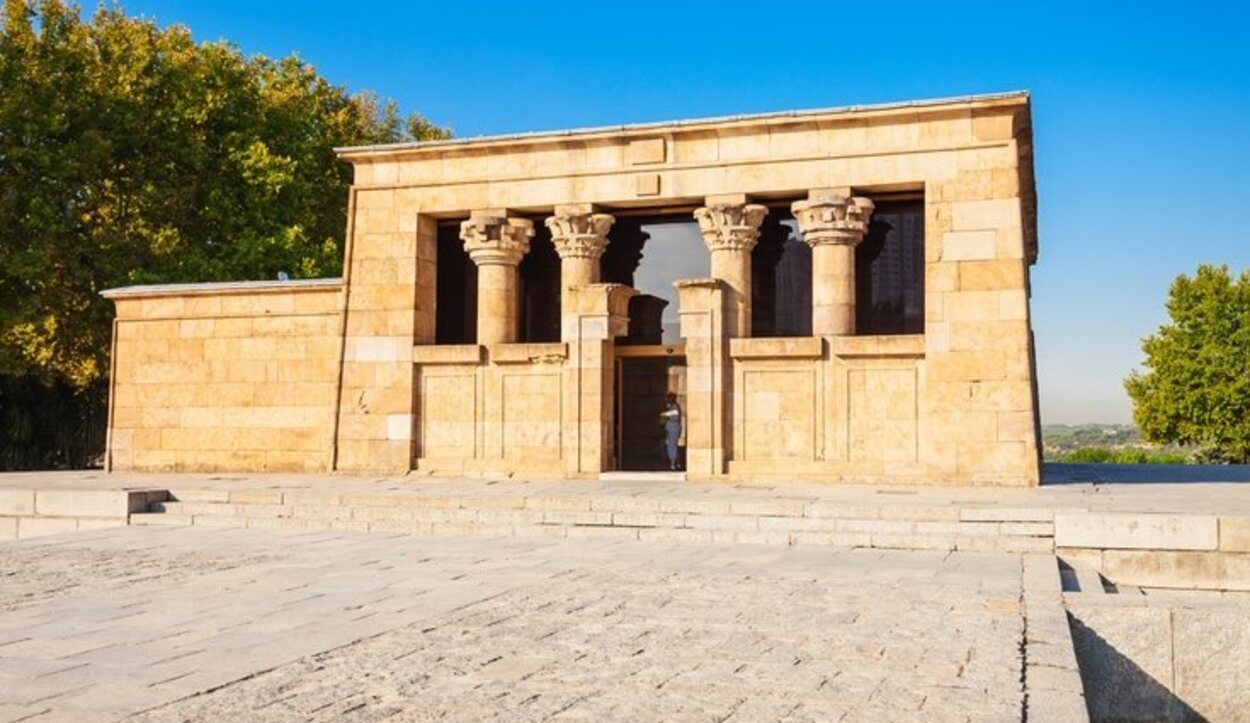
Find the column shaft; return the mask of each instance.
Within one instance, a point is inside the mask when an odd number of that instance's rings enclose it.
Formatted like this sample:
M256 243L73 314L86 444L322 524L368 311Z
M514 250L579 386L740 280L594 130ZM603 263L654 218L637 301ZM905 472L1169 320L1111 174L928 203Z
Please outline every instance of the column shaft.
M478 268L477 315L477 343L482 344L510 343L518 340L518 266L522 258L529 250L529 240L534 234L532 221L519 218L509 218L503 210L477 211L461 225L461 235L467 252Z
M852 196L849 189L816 189L809 192L808 200L796 202L791 206L805 240L812 248L812 277L813 335L849 335L855 333L856 312L855 249L864 238L874 206L870 199Z
M711 277L724 281L726 296L726 324L729 335L735 337L747 337L751 335L752 306L751 255L750 251L739 248L718 247L711 250Z
M478 276L477 343L482 344L510 343L517 341L518 319L517 278L518 270L516 265L490 263L478 266Z
M819 244L812 248L812 275L813 279L812 298L812 326L814 335L851 335L855 333L856 310L855 303L855 247L844 244Z
M610 214L595 213L590 204L570 204L555 206L553 215L544 221L550 231L553 244L561 260L561 291L562 339L569 341L572 327L576 322L576 316L579 312L576 301L577 295L571 290L600 282L600 260L608 243L607 234L615 220Z
M594 284L600 282L599 263L598 258L576 257L563 257L561 261L561 306L562 316L575 312L574 296L569 293L569 289Z
M740 194L735 196L709 197L705 206L695 210L694 215L699 225L701 234L711 253L711 276L724 282L726 334L731 337L749 337L751 333L751 253L758 241L760 225L768 211L765 206L746 203L746 197Z

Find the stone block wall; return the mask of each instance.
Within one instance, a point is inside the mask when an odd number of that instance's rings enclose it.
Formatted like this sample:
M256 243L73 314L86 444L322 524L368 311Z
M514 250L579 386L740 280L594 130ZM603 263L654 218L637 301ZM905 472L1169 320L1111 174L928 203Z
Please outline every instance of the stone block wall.
M422 346L415 347L417 402L416 415L415 468L427 474L504 474L514 470L558 476L565 471L566 428L562 421L565 395L565 367L569 351L565 343L521 344Z
M341 283L333 279L315 282L208 284L185 287L139 287L106 292L116 302L107 467L119 471L329 471L334 431L334 406L341 346Z

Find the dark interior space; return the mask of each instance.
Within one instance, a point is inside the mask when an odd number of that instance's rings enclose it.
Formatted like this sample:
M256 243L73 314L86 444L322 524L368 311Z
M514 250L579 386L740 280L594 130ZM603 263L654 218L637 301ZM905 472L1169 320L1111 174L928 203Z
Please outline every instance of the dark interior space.
M534 220L534 235L530 240L530 250L523 258L518 267L519 321L519 342L559 342L561 337L561 263L551 238L551 234L540 216Z
M922 199L901 201L877 201L867 235L856 251L856 331L861 335L898 334L919 334L924 332L924 204Z
M476 342L476 318L477 268L465 250L460 235L460 221L440 223L437 234L437 260L436 283L435 344L471 344Z

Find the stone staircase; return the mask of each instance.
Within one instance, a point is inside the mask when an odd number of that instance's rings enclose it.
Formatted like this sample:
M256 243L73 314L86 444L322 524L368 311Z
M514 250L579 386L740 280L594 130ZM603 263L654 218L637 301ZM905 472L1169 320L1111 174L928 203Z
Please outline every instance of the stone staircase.
M581 494L532 496L515 494L445 495L422 493L376 495L319 493L306 491L231 491L208 489L171 489L168 501L152 502L147 513L131 514L132 525L183 525L309 531L335 530L390 534L435 535L524 536L544 538L764 544L769 545L821 545L864 548L1029 553L1052 553L1054 549L1053 511L1044 509L886 503L849 504L838 501L776 498L740 499L714 496Z

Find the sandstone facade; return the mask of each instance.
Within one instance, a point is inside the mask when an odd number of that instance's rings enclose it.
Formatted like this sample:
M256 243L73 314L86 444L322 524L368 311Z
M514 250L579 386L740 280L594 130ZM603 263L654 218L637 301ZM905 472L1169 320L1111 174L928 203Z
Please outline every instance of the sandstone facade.
M706 275L676 282L680 321L681 390L686 414L684 457L693 479L757 481L784 479L945 484L1037 485L1039 458L1035 360L1029 316L1029 268L1037 253L1028 95L1011 94L942 101L338 150L355 168L342 281L143 287L106 291L117 303L108 465L117 470L280 470L592 477L619 467L619 364L646 349L624 346L637 291L626 283L601 283L602 254L632 215L666 213L694 221L711 255ZM914 333L884 334L857 329L857 253L878 207L903 196L923 205L923 320ZM760 282L752 277L756 243L782 213L810 249L810 336L753 336ZM558 338L526 339L519 272L538 235L558 253ZM474 270L475 285L462 300L439 295L441 233L455 233ZM438 343L439 313L462 303L472 314L473 343Z

